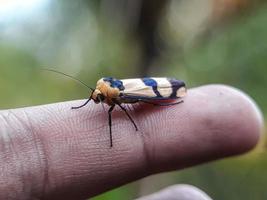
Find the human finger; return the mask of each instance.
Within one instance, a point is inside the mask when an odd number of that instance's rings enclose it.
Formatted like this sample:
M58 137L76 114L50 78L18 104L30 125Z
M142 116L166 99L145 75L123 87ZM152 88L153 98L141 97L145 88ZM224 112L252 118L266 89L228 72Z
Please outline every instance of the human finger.
M262 123L260 115L255 105L246 95L230 87L215 85L190 89L182 104L168 107L156 107L148 105L137 105L131 114L137 124L140 131L136 132L132 124L127 119L124 113L117 108L112 115L113 119L113 138L114 146L110 149L109 140L107 114L103 112L101 107L91 103L86 107L75 110L69 109L73 106L79 105L83 101L76 101L3 111L0 114L0 147L1 151L0 160L3 176L0 181L7 183L6 187L16 188L17 195L33 195L45 199L81 199L98 194L105 191L153 173L177 169L220 158L245 152L254 147L258 140ZM0 196L7 194L0 192Z

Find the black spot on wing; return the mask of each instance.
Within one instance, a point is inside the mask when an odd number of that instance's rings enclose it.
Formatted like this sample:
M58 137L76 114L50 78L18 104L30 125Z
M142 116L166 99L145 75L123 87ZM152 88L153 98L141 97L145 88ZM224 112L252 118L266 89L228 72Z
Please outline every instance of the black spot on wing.
M111 82L114 78L110 77L106 77L102 79L107 82Z
M172 89L172 95L171 93L170 98L177 98L177 90L182 87L185 87L185 83L183 81L172 78L171 78L166 79L170 82Z
M157 88L157 83L154 79L150 78L142 78L141 80L143 81L145 85L152 87L153 91L156 95L158 97L162 97L162 96L159 92Z
M107 77L102 79L106 82L109 82L111 87L116 88L117 88L121 91L122 91L126 88L123 86L123 82L120 80L110 77Z
M124 85L123 87L123 82L120 80L115 80L111 82L111 87L117 88L121 91L125 89Z

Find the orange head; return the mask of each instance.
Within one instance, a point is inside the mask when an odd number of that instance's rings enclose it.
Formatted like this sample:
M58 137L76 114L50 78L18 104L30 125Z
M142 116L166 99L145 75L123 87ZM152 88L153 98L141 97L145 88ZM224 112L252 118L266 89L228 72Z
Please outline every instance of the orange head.
M109 104L107 105L112 105L114 104L112 100L113 99L117 99L115 98L119 97L120 92L118 88L112 87L111 86L110 82L105 80L106 79L102 78L101 79L97 81L96 87L94 91L91 94L91 99L93 99L95 103L99 103L100 101Z

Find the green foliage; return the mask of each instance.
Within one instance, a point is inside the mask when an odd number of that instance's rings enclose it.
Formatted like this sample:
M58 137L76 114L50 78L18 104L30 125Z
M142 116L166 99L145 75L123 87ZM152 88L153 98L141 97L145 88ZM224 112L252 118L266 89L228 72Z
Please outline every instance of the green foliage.
M267 27L263 24L266 24L267 15L266 13L267 7L265 6L248 16L245 16L233 23L225 29L218 30L218 33L203 41L201 41L201 45L192 47L187 50L184 56L184 65L186 66L189 79L193 79L195 85L210 83L222 83L235 86L243 90L252 96L264 111L266 114L267 110L267 95L266 91L267 81L266 77L267 69L267 59L266 55L267 47Z

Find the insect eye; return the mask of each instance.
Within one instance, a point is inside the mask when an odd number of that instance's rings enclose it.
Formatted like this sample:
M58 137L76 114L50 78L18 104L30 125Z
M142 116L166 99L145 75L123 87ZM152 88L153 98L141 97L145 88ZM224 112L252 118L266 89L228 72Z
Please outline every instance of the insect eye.
M99 100L102 101L106 100L105 99L105 97L101 94L99 94L97 95Z

